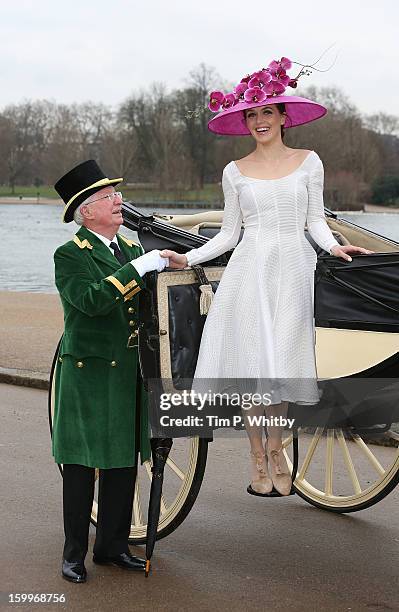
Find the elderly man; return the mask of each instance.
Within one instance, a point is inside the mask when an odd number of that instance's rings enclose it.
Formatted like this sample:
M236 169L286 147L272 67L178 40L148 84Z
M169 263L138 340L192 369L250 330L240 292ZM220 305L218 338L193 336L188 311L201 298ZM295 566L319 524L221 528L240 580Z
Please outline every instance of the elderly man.
M138 294L144 285L143 276L150 270L162 271L167 262L155 251L145 254L140 246L117 233L123 221L121 211L122 197L113 187L123 179L108 179L92 159L72 169L56 183L55 188L65 203L63 222L74 221L81 226L74 238L55 251L55 280L64 311L65 330L60 346L55 377L54 421L52 450L56 462L63 465L63 505L65 540L62 568L62 577L73 582L85 582L87 576L84 561L88 547L88 533L94 493L95 468L99 469L97 529L92 561L99 564L111 564L125 569L144 571L145 561L130 554L128 543L130 531L133 499L139 451L142 463L150 456L146 397L138 365Z

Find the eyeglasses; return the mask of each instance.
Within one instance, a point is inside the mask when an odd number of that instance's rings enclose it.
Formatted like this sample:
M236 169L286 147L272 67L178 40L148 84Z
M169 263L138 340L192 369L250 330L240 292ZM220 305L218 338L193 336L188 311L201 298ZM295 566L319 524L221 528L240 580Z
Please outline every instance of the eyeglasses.
M101 200L107 198L112 202L116 199L114 198L120 198L118 199L123 200L122 192L114 192L109 194L108 194L97 199L91 201L87 204L91 204Z

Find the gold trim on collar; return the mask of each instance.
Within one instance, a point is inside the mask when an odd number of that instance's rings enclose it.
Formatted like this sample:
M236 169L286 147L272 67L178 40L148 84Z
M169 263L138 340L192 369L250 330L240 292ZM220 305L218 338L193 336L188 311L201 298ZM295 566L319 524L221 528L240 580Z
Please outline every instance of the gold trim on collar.
M82 249L87 248L91 250L93 247L90 242L86 239L85 238L82 242L76 234L73 240L73 241L80 249Z
M138 246L140 245L136 242L131 240L120 234L117 234L118 238L120 238L130 247L134 246Z
M122 295L124 295L132 288L137 286L137 284L136 280L131 280L128 284L124 286L117 278L111 275L105 278L114 285ZM137 289L140 290L140 288Z

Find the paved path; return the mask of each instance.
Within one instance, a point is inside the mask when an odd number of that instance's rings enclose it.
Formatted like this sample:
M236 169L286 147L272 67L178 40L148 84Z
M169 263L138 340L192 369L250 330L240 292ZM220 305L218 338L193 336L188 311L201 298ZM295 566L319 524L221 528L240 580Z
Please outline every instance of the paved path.
M56 204L60 206L64 205L62 200L58 198L40 197L39 199L34 196L24 196L21 198L18 196L2 196L0 199L0 204L25 204L23 205L30 204Z
M365 204L364 207L364 212L377 213L399 213L399 207L393 207L378 205L369 204Z
M42 375L43 380L48 377L54 353L63 329L63 317L61 305L58 295L35 293L0 291L0 381L6 372L16 373L20 379L24 378L29 379Z
M398 490L369 510L350 515L337 515L316 509L296 496L283 499L265 500L248 496L245 492L247 481L247 444L244 438L220 438L211 444L205 480L198 499L185 522L172 534L157 544L152 575L148 578L113 568L93 566L90 553L87 558L88 582L83 585L68 584L59 575L62 548L61 479L50 454L45 391L0 384L0 445L2 516L0 524L2 592L64 593L67 601L62 605L41 604L42 610L99 611L117 610L174 611L282 611L291 610L311 612L377 611L398 609L397 572L399 558L398 507ZM36 609L38 606L6 606L5 609Z

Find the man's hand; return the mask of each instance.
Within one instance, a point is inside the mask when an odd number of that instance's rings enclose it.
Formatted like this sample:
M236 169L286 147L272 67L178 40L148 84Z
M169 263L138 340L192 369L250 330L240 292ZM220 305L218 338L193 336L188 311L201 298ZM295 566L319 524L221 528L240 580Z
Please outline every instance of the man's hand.
M371 254L375 252L364 248L351 245L335 245L331 250L331 252L334 256L343 258L348 261L352 261L352 258L347 254L350 253Z
M140 276L144 276L148 272L156 270L156 271L161 272L168 264L168 259L160 256L160 250L153 250L131 261L131 263L136 269Z
M160 257L164 257L169 259L168 267L175 269L184 269L188 264L186 256L175 252L174 251L165 249L165 250L160 251Z

